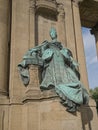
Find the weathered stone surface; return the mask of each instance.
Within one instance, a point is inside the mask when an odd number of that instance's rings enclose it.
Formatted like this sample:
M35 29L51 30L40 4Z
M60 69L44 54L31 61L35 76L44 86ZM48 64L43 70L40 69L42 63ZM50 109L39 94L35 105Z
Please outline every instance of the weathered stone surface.
M95 105L94 103L90 103L92 104L90 108L89 106L81 107L81 108L78 113L73 114L66 112L65 108L59 103L59 99L57 98L53 98L55 99L46 99L48 100L43 99L42 101L35 101L33 102L30 100L24 104L10 104L10 105L9 109L8 106L0 106L0 128L4 130L33 130L31 129L38 130L52 130L56 129L61 130L66 130L70 129L77 130L97 130L97 126L98 118L96 114L96 110Z
M0 130L42 130L84 130L98 130L98 118L96 112L96 107L94 101L90 100L89 106L81 107L80 112L77 112L75 116L67 112L63 106L59 103L59 99L55 93L50 91L43 93L39 91L39 88L32 86L27 90L23 85L18 74L17 65L25 53L28 49L37 45L42 41L46 39L50 41L48 33L51 26L55 26L60 36L58 40L62 42L64 46L66 46L71 50L73 54L75 59L78 59L79 55L84 57L83 53L83 47L81 53L77 52L76 45L79 48L78 42L81 42L81 26L79 22L79 16L77 20L77 17L79 14L73 14L72 0L50 0L52 1L44 0L38 0L37 6L35 8L35 0L12 0L12 4L10 0L1 0L0 3L0 62L0 90L6 92L8 85L7 81L8 75L5 70L7 62L6 58L8 49L7 47L9 39L11 41L10 60L10 68L9 89L9 93L8 97L0 96ZM94 0L85 0L79 4L80 12L80 15L83 26L89 27L93 27L98 19L98 2ZM8 26L8 4L10 4L11 13L11 30ZM86 75L84 68L85 61L80 58L81 64L80 63L82 75ZM33 73L34 79L37 87L40 79L35 78L35 73ZM82 79L84 83L84 86L88 79L82 76ZM74 12L79 13L75 5ZM61 4L58 9L57 3L61 3ZM8 31L11 36L11 40L8 35ZM42 95L40 99L38 95Z
M1 105L0 103L0 130L9 130L9 109L8 105Z
M8 71L9 73L8 68L9 70L9 63L8 61L9 59L8 60L9 56L8 52L9 54L9 47L10 41L9 37L10 37L9 31L10 33L9 29L10 25L9 21L10 19L10 14L9 16L10 12L10 8L9 10L10 6L8 0L1 0L0 3L0 96L8 95L8 86L9 88L8 84L8 80L9 76Z
M75 32L76 45L77 59L80 65L79 70L81 75L81 79L84 84L85 84L87 89L89 89L88 86L87 72L86 68L86 64L84 50L83 42L81 28L81 24L79 11L79 7L77 2L75 1L73 1L72 3L73 7L72 5L73 13L74 27L74 32L75 30L74 34ZM81 47L81 52L80 50Z

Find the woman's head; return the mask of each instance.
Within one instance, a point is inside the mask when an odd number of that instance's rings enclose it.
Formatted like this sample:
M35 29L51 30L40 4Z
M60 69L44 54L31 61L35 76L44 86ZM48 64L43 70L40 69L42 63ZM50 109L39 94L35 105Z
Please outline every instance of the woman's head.
M53 26L50 30L50 36L52 40L57 39L57 33L55 28Z

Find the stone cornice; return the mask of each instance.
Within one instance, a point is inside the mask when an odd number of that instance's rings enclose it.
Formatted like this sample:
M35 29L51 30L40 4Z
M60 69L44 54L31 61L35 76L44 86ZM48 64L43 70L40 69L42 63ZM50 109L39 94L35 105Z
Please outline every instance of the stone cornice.
M1 90L0 91L0 95L8 96L8 92Z
M58 95L56 94L55 90L48 90L41 92L41 90L37 91L39 90L29 90L31 91L27 92L22 101L24 103L26 103L32 101L40 101L47 100L54 99L58 98L59 99Z
M45 8L55 11L57 10L57 5L56 0L36 0L36 5L37 9L44 8Z

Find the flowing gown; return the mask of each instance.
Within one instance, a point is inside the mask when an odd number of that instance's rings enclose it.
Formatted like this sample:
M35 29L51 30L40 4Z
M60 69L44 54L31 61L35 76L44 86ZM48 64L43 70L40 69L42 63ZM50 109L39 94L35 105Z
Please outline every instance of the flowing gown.
M87 91L83 85L80 81L79 78L74 70L71 66L73 66L73 68L76 68L75 64L74 66L74 61L71 56L68 49L67 48L63 48L63 46L58 42L52 43L46 42L40 46L30 49L24 57L22 62L18 65L19 68L23 68L21 69L19 69L23 81L26 85L26 81L28 84L29 75L27 67L28 67L28 64L32 64L39 65L42 69L42 81L40 85L40 88L43 90L47 90L53 88L54 88L56 92L62 100L64 100L68 99L72 101L77 104L84 104L88 103L89 96ZM39 61L38 63L38 59L40 61L41 59L42 63L41 65ZM31 61L30 58L30 57L33 57ZM39 50L40 54L38 52ZM37 62L36 60L37 58ZM69 61L69 65L68 63Z
M67 49L63 49L63 51L54 44L50 44L49 47L49 49L46 49L43 55L45 56L41 57L49 64L44 68L44 76L41 85L40 84L41 89L47 89L52 87L50 86L54 86L57 93L63 100L67 100L65 99L67 98L74 102L78 104L86 104L88 102L88 98L89 98L88 94L86 90L82 84L79 80L76 74L66 63L67 62L68 58L67 53L68 50ZM48 58L48 54L51 58L49 60ZM67 60L65 59L67 58ZM46 58L43 58L44 57Z

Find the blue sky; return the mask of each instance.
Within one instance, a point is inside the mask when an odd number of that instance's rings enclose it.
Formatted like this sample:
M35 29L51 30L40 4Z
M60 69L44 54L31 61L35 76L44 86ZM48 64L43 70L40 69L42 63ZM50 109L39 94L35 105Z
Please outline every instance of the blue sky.
M98 60L96 51L95 40L94 36L90 34L90 29L84 28L82 28L83 39L85 52L86 59L86 63L88 75L89 84L90 88L94 88L98 86Z

